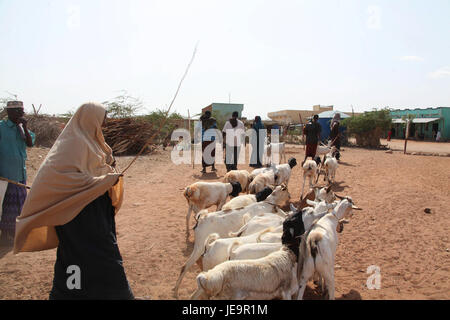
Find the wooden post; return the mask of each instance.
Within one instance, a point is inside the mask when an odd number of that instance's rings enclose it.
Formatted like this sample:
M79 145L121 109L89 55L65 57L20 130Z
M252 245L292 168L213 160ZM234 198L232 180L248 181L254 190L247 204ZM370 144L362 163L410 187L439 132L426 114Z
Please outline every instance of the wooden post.
M409 136L409 128L411 120L407 119L406 120L405 140L404 149L404 154L406 154L407 141Z

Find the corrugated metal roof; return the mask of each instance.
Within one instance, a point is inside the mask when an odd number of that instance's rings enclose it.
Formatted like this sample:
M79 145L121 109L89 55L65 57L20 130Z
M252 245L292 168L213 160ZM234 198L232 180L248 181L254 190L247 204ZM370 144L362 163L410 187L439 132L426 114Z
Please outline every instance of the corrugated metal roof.
M340 111L336 110L331 110L333 111L326 111L319 114L319 118L333 118L336 113L340 113L341 119L350 118L350 116Z
M427 123L439 120L441 118L414 118L413 121L413 123ZM401 119L392 119L392 123L405 123L407 122Z

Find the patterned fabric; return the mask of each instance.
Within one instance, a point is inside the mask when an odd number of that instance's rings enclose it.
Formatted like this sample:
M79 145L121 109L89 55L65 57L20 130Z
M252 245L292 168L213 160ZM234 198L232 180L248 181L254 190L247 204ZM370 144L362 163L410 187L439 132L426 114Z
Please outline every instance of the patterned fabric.
M314 158L316 154L317 148L317 143L314 143L310 144L306 144L306 151L305 153L306 157L312 157Z
M9 183L5 194L2 206L2 215L0 223L0 231L6 231L15 232L16 218L20 214L27 195L27 192L25 188ZM21 181L22 184L26 184L26 181Z

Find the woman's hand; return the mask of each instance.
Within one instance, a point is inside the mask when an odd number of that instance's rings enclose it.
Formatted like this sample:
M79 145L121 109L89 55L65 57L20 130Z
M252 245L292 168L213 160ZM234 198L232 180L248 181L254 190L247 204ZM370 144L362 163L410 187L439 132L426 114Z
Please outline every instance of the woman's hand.
M119 181L122 176L123 178L123 174L120 174L117 178L117 180L114 184L113 186L117 185L117 184Z

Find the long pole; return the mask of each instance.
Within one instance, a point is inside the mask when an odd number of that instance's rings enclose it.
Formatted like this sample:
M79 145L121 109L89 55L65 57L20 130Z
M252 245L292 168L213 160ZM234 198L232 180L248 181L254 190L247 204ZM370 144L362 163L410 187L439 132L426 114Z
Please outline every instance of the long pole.
M28 186L15 181L13 181L9 179L1 177L0 178L1 181L5 181L12 184L23 187L29 189L30 189L32 188Z
M197 44L196 46L191 59L185 71L185 72L180 81L175 94L169 106L169 107L165 113L165 117L164 121L162 121L158 130L148 139L146 143L135 157L130 163L120 174L124 174L131 166L137 159L148 146L151 142L152 143L155 136L160 133L163 127L166 123L168 119L168 115L173 104L177 96L183 82L186 76L195 57L195 56L197 49Z

